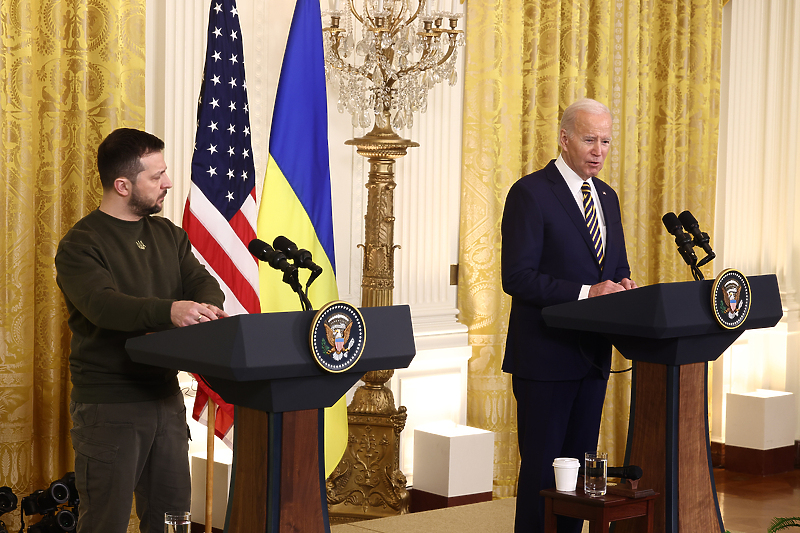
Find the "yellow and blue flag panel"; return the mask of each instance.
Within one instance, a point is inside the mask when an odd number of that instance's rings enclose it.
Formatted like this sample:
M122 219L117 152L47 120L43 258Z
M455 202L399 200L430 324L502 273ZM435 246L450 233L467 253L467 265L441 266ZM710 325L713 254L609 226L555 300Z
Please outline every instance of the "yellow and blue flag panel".
M327 108L320 6L318 0L298 0L291 25L278 86L269 142L269 157L259 210L257 234L260 239L270 244L277 236L285 236L299 247L310 251L316 264L323 268L323 274L311 285L308 296L315 310L339 297L336 283L327 123ZM260 267L260 299L262 312L296 311L301 309L299 299L287 284L282 283L279 272L262 263ZM347 442L346 402L342 399L325 412L325 468L327 477L339 462ZM305 285L305 279L301 273L300 282Z

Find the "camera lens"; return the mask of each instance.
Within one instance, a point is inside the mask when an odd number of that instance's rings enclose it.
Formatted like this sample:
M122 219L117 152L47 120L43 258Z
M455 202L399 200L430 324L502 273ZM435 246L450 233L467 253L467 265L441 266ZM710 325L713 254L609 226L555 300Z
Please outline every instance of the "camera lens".
M49 488L49 492L52 500L59 504L67 502L69 498L69 490L67 486L59 481L54 481Z
M16 509L18 500L16 495L14 495L12 491L9 487L5 486L0 488L0 514L7 513Z
M56 523L60 526L62 531L73 531L76 526L76 517L71 511L67 510L63 510L58 512L56 516Z

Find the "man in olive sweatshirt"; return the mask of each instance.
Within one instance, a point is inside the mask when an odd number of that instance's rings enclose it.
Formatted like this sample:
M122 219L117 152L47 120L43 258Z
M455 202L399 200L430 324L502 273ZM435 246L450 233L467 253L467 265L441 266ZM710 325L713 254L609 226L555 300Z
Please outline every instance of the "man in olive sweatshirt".
M134 492L141 532L162 533L166 511L188 511L190 507L190 484L188 458L188 429L183 399L175 371L132 362L125 349L126 339L146 333L205 322L227 316L222 309L224 296L217 282L194 256L186 233L167 219L151 215L159 212L171 183L163 157L164 141L144 131L122 128L110 133L99 146L97 159L103 194L99 208L78 221L59 243L55 259L58 284L64 294L72 333L70 367L73 387L70 406L73 428L71 434L75 457L76 485L81 499L77 533L101 532L106 533L124 532L127 528Z

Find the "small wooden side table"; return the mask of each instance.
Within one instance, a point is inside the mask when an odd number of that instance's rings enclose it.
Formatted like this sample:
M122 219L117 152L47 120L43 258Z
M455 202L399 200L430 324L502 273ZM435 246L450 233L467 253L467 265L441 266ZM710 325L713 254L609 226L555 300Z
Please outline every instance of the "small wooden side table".
M590 533L608 533L610 522L643 516L647 519L647 533L653 533L655 501L658 493L638 498L631 498L609 494L597 497L588 496L580 486L574 492L559 492L554 489L547 489L540 492L545 501L545 533L557 533L556 519L557 515L565 516L590 521Z

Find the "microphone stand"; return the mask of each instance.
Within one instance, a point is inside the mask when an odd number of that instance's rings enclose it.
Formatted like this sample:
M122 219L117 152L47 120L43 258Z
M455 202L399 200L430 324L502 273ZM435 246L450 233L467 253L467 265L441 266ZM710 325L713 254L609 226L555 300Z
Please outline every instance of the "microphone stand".
M295 293L297 293L300 300L302 310L305 311L313 309L307 295L303 290L298 278L298 270L294 269L293 271L284 273L283 278L283 282L289 285Z
M312 271L306 283L306 287L305 289L307 294L311 284L322 274L322 270L321 268L317 270L312 270Z
M697 263L697 266L700 267L708 263L716 257L716 254L712 251L710 251L704 258Z
M688 234L676 235L675 241L678 247L678 251L686 263L690 268L695 281L703 280L704 276L698 267L705 263L707 258L698 263L697 258L692 249L692 241Z
M292 287L293 291L297 293L301 303L302 310L314 310L307 295L311 284L322 274L323 270L320 267L320 269L312 271L306 283L305 289L304 291L298 279L298 275L299 269L294 270L293 274L286 273L284 274L283 281Z
M695 281L704 280L704 276L700 270L697 264L694 264L690 265L693 277Z

